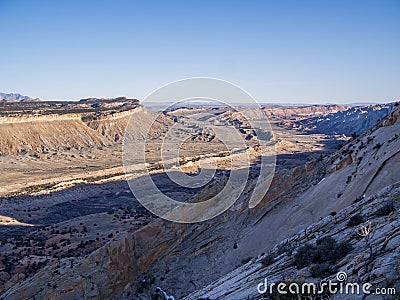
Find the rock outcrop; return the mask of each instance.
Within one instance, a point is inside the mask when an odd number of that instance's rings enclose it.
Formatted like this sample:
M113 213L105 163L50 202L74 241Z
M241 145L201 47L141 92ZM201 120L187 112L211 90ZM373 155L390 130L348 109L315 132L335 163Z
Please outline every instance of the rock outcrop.
M368 283L372 285L371 292L378 288L393 288L399 291L400 287L400 224L398 200L400 200L400 182L386 187L377 193L351 205L335 214L326 217L276 245L266 253L252 259L248 262L214 282L183 298L187 300L206 299L273 299L272 295L268 296L260 293L257 288L260 283L264 283L266 278L269 284L284 282L304 282L317 284L322 279L339 282L336 276L338 271L347 276L346 282L362 284ZM324 237L330 237L337 241L351 245L351 250L344 257L340 258L333 272L328 272L326 276L316 276L315 266L300 268L295 266L298 262L300 249L306 245L314 245ZM378 299L377 295L361 293L357 295L341 294L335 295L335 299ZM393 204L393 211L388 211L386 215L379 210ZM397 299L395 295L382 295L380 299ZM349 222L349 220L360 220L358 224Z
M348 109L342 110L332 111L323 115L315 116L315 115L290 123L283 123L283 124L300 130L304 130L308 132L330 134L343 134L348 136L362 133L373 126L392 111L395 105L393 102L389 104L381 104L362 106L349 107Z
M88 99L77 102L62 102L18 103L18 105L11 103L6 103L0 114L0 155L10 155L30 153L39 153L51 151L97 147L101 147L121 142L128 122L132 117L132 122L137 122L138 126L129 132L129 136L133 137L144 136L141 125L151 122L154 113L143 107L137 100L121 97L113 99ZM164 121L169 122L165 117Z
M264 297L257 293L257 284L267 278L273 282L290 278L305 281L321 279L311 275L310 265L296 268L294 264L295 255L305 243L315 244L318 238L329 236L340 242L351 243L351 249L335 263L335 267L346 272L351 281L369 282L376 287L399 287L399 231L398 203L400 192L398 167L400 162L399 112L396 108L392 113L366 133L354 139L335 153L290 170L284 169L278 171L264 200L254 209L248 209L248 200L254 184L250 182L234 206L217 218L197 224L177 224L158 219L137 231L122 235L87 257L75 260L66 259L59 268L47 267L33 276L10 287L0 298L9 299L35 298L40 299L152 299L157 286L178 299L255 299ZM359 215L363 217L359 224L348 226L348 220ZM362 234L363 226L369 229L372 234L368 240ZM206 189L202 194L206 200L209 196ZM292 251L281 250L286 244ZM273 257L267 264L267 257Z

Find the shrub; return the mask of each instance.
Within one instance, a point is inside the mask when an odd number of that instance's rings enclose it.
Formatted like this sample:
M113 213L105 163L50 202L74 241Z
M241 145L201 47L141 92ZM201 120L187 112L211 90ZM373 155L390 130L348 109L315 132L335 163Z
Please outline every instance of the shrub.
M317 240L316 245L307 244L299 248L297 252L294 257L294 262L295 266L299 269L310 266L311 264L315 264L314 268L316 273L320 274L324 274L328 272L334 269L334 264L342 258L346 256L352 249L352 245L346 241L338 244L336 240L331 237L323 237ZM327 270L327 266L317 266L319 265L330 265L331 270ZM327 271L324 273L321 271L323 270ZM322 276L316 276L319 277L324 277Z
M346 256L353 248L353 247L349 242L345 241L343 241L337 246L336 251L337 259L340 259Z
M364 222L364 218L359 214L358 215L352 216L349 221L348 220L347 226L350 227L356 226Z
M265 267L269 266L275 262L275 258L271 255L267 255L266 257L261 260L261 264Z
M312 261L311 252L315 251L315 247L313 245L307 244L298 249L298 250L294 257L294 262L297 268L300 269L310 265Z
M356 139L358 136L359 135L355 132L351 134L351 137L354 139Z
M280 255L284 253L288 255L289 256L291 256L293 251L293 246L287 242L279 246L277 250L277 254Z
M379 217L383 216L387 216L388 215L392 212L395 211L395 208L393 203L388 203L378 209L375 213L375 215Z
M377 150L381 148L382 144L378 143L373 146L374 151L376 149Z
M319 239L318 239L316 243L318 247L317 246L317 251L314 252L314 256L312 260L313 263L323 263L328 261L333 263L336 259L336 254L337 244L336 240L331 237L324 237Z
M312 265L310 269L311 276L314 277L325 278L336 273L337 272L337 268L335 265L327 264L329 263L326 263L322 264Z

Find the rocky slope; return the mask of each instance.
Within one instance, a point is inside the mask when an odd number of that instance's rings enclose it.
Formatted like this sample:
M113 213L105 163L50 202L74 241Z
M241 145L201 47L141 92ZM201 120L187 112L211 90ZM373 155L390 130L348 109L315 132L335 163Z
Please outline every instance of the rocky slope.
M76 149L106 146L121 142L127 123L131 117L139 124L151 122L153 113L141 106L137 100L121 97L113 99L86 99L79 102L45 102L35 103L29 102L16 104L12 103L4 103L0 116L0 155L8 155L30 153L39 153L69 149ZM145 133L140 131L141 126L137 126L137 130L129 133L134 137L141 136Z
M183 299L264 299L274 299L273 295L260 295L256 287L267 278L270 283L277 283L287 280L296 280L300 282L316 282L327 277L337 282L335 277L337 270L347 273L347 282L369 283L373 285L372 291L378 288L396 288L398 293L400 286L400 243L399 222L400 176L396 170L400 163L399 138L398 134L400 127L400 111L396 109L361 137L351 142L343 149L334 155L325 159L328 166L326 176L315 186L309 189L301 196L308 199L309 204L303 207L298 205L300 199L294 199L292 204L297 210L288 213L290 220L279 223L279 227L289 227L298 229L298 231L272 246L261 248L263 253L209 285L189 295ZM331 237L340 242L345 242L351 244L351 250L332 265L330 270L321 273L322 265L314 264L299 265L299 259L306 259L299 254L306 249L303 245L315 245L323 237ZM362 295L335 295L339 299L397 299L396 296L384 296L371 295L366 297ZM270 231L276 232L276 227L264 226L264 238L270 239ZM299 216L307 220L315 220L310 226L303 226L310 221L300 222ZM332 213L323 217L321 210ZM320 216L321 220L317 220L316 216Z
M185 296L189 299L245 299L257 297L257 284L265 277L282 280L289 277L299 279L310 279L310 265L294 270L291 264L302 243L306 241L314 245L316 238L332 234L336 241L348 241L353 249L335 263L338 268L344 267L353 277L360 276L361 281L370 280L377 285L398 285L397 275L387 272L387 265L398 261L397 242L398 199L399 191L399 145L400 113L396 108L392 113L363 135L353 140L336 153L291 169L279 169L265 198L255 209L248 209L248 199L253 187L251 182L234 206L222 215L207 222L188 225L157 220L137 231L119 235L114 240L87 257L74 260L66 259L57 267L46 267L35 275L10 287L0 298L9 299L35 298L40 299L157 299L156 286L160 287L180 300ZM351 237L362 227L369 224L369 218L376 234L366 245L364 238ZM347 227L347 220L360 213L364 220L353 228ZM195 200L207 199L217 187L209 185ZM282 253L275 244L288 242L292 250L292 255ZM386 215L375 212L389 202L394 202L394 208ZM274 262L261 264L261 259L266 259L265 252L273 257ZM368 259L369 248L373 251ZM221 181L217 185L225 184Z
M306 117L321 116L326 115L331 113L335 113L349 109L350 109L350 106L342 105L307 105L303 106L265 106L264 109L265 112L268 117L281 116L288 118Z
M283 124L301 130L305 130L309 132L331 134L343 134L349 136L352 134L360 134L375 125L377 121L381 119L391 112L395 104L391 103L392 104L381 104L361 106L349 107L345 110L330 111L328 114L317 116L308 117L289 124L284 122Z
M187 300L206 299L274 299L278 294L263 293L264 286L259 293L257 288L260 283L265 283L265 278L269 284L285 282L304 282L317 284L322 279L340 282L336 277L337 272L344 272L347 277L346 283L372 283L371 294L377 287L393 293L392 287L398 292L400 288L400 220L399 216L400 182L385 188L373 195L353 204L334 215L330 215L326 217L276 245L266 254L262 254L207 286L183 298ZM336 264L313 264L302 266L302 259L306 260L308 256L302 256L305 249L311 251L312 246L327 237L332 238L339 243L351 245L349 252L343 257L338 256ZM396 295L359 295L337 294L334 299L398 299ZM394 204L393 209L386 209ZM302 293L291 295L297 297ZM369 234L364 233L365 228Z

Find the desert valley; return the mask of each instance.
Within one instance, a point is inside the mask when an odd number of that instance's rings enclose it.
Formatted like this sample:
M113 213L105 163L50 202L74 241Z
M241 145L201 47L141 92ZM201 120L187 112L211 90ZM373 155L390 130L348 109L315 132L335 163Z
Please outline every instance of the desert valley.
M270 143L276 154L275 172L269 188L258 205L250 209L248 204L260 170L259 158L262 154L257 136L240 113L231 106L183 105L160 112L136 100L124 97L83 99L79 101L45 101L3 94L0 107L0 299L173 299L202 300L209 299L282 299L273 293L260 295L256 286L266 278L274 282L291 280L313 282L329 278L335 280L337 271L345 272L349 282L371 283L374 288L394 288L400 293L400 230L399 222L400 176L400 108L398 103L359 105L262 105L261 109L271 124ZM232 157L223 142L210 131L198 130L189 123L190 116L205 113L237 129L246 143L246 153L251 161L247 182L237 201L221 215L204 222L182 224L163 220L142 206L132 193L127 182L138 180L143 174L135 170L135 161L131 162L130 173L123 166L123 142L127 140L146 140L146 167L158 188L166 195L187 203L205 201L223 189L230 172ZM174 124L179 124L182 132L191 136L181 146L179 154L180 170L189 175L198 175L205 160L214 160L218 170L204 187L182 187L172 182L163 166L160 147L163 137ZM345 299L379 299L374 295L351 295ZM251 116L253 108L242 105L239 109ZM150 136L142 129L151 125ZM398 299L388 294L385 299ZM127 131L128 123L135 125ZM156 114L157 121L150 124Z

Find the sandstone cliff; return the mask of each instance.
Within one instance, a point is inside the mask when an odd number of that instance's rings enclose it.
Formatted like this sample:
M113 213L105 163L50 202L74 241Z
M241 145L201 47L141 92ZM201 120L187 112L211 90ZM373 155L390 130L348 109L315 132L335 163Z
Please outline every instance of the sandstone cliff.
M311 280L310 267L293 268L293 259L300 246L306 242L315 244L317 237L332 236L337 240L349 242L353 249L337 262L337 267L347 271L351 280L370 281L377 286L399 286L398 267L398 226L399 172L399 111L396 109L373 128L349 143L336 153L290 170L279 170L270 189L261 204L254 209L248 209L247 202L253 186L248 186L235 205L221 216L203 223L189 225L157 220L137 231L118 236L115 240L87 257L72 262L67 259L58 268L47 267L32 277L10 287L1 297L8 299L36 298L41 299L69 299L73 298L94 299L151 299L158 285L177 298L196 299L245 299L258 297L256 286L265 277L278 280L290 278ZM356 235L361 226L368 226L370 220L376 234L368 243ZM364 221L353 227L345 224L351 217L361 214ZM390 203L394 206L388 214L376 213L379 209ZM281 253L281 245L290 244L293 254ZM211 186L200 194L206 199L213 190ZM273 263L260 262L267 258L265 253L273 257ZM388 265L394 266L391 272Z
M47 102L18 104L8 103L0 113L0 155L10 155L29 153L39 153L51 151L97 147L105 146L121 142L127 124L131 117L138 125L136 130L129 133L132 137L144 136L140 124L151 122L153 113L140 105L138 101L122 97L114 99L90 99L77 102Z

